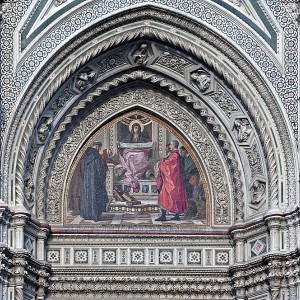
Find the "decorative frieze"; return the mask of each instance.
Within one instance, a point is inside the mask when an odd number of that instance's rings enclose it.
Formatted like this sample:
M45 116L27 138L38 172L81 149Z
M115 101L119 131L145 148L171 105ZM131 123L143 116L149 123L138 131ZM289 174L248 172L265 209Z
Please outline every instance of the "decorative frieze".
M47 252L47 256L46 258L49 263L60 263L61 256L60 251L60 249L56 250L48 250Z
M83 247L79 250L76 246L66 249L71 257L68 259L73 267L75 267L81 264L94 265L108 265L116 267L120 267L125 265L130 266L138 265L145 266L150 266L150 265L158 267L165 265L172 267L193 265L195 267L207 266L214 267L228 267L232 261L232 250L221 247L215 248L205 248L202 246L197 247L165 248L149 248L145 246L138 249L129 247L125 249L121 247L119 248L109 248ZM61 253L67 253L65 248L57 249L50 247L47 251L47 261L55 266L64 264L61 257Z
M235 103L233 99L219 83L217 83L216 86L216 90L207 96L210 98L217 104L228 118L230 118L233 112L239 111L239 109L237 105Z
M182 76L184 76L185 69L192 65L191 61L190 61L183 57L175 54L171 52L165 52L162 52L159 58L156 62L156 64L162 66L166 67L166 68L174 71L178 74Z
M127 63L122 52L116 52L118 53L114 53L104 58L97 61L99 77L97 78L99 78L104 75L109 71L120 66L127 64Z
M49 300L70 298L75 299L94 299L96 295L101 298L144 299L164 299L168 298L177 299L213 299L232 300L230 281L225 277L226 273L213 273L209 274L212 278L208 280L201 273L185 274L185 272L168 274L163 271L157 274L145 271L136 273L125 270L126 276L117 273L105 275L86 275L82 276L77 272L67 277L60 274L55 273L52 280L48 297Z

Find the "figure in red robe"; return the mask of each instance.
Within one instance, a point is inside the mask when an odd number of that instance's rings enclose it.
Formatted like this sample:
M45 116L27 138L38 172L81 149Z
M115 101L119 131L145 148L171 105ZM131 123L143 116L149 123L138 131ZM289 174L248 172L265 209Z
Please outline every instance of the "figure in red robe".
M173 140L170 144L171 153L168 157L161 160L159 167L159 173L156 181L157 189L159 193L158 198L158 202L162 209L162 215L155 221L167 221L166 216L166 211L169 211L175 213L175 216L169 220L180 220L179 214L184 212L187 208L187 199L184 181L181 159L178 148L179 144L178 140Z

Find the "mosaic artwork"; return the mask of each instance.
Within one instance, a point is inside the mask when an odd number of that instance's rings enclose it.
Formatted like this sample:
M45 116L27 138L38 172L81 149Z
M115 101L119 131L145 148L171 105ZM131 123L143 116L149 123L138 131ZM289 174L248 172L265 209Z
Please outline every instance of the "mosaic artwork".
M150 224L168 224L172 223L181 224L206 224L206 199L203 181L204 175L194 152L177 132L148 115L137 111L127 114L116 121L99 130L87 144L83 146L74 163L68 185L66 223L73 224Z

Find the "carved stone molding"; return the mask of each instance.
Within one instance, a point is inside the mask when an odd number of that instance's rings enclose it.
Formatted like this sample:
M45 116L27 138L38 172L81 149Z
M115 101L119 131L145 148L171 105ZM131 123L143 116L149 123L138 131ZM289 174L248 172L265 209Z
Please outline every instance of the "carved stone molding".
M262 174L263 172L262 168L262 164L259 152L257 143L254 143L251 147L250 149L245 149L246 154L248 158L249 164L251 171L253 177L256 174Z

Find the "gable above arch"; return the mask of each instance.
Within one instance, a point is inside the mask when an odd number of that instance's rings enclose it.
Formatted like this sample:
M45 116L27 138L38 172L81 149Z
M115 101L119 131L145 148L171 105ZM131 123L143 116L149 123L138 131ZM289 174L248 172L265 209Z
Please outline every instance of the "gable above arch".
M80 0L70 1L59 1L49 2L45 0L36 4L34 11L25 21L25 25L21 31L21 37L22 43L21 50L25 50L46 28L56 27L57 22L65 19L71 23L74 22L75 30L81 30L75 19L70 16L76 14L81 14L81 22L88 23L80 25L83 27L89 23L93 23L94 19L109 17L113 14L138 8L142 6L164 9L171 9L179 12L184 15L197 18L203 22L215 27L216 30L220 30L218 24L212 24L211 20L207 12L209 11L217 17L221 17L218 13L218 7L221 6L227 14L222 16L223 20L231 25L235 23L233 19L247 25L259 35L262 39L266 41L275 52L277 51L277 41L278 29L273 22L270 21L267 15L266 9L257 3L249 1L242 1L237 3L220 0L212 0L213 3L206 1L190 2L190 3L178 1L168 3L168 7L163 1L133 2L129 1L125 4L117 1L107 1L102 3L82 4ZM228 38L232 38L231 30L228 30ZM68 36L61 36L62 40ZM94 15L90 12L93 11Z

